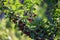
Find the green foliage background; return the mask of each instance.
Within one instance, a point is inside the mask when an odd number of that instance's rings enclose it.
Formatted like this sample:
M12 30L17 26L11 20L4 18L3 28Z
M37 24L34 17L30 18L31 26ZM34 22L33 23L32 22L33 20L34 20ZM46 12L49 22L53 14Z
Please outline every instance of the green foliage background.
M58 31L56 32L56 36L54 40L58 40L60 38L60 1L58 1L59 2L51 6L55 8L55 10L54 9L49 10L49 12L51 12L52 13L52 11L54 11L54 14L51 14L51 16L53 16L53 18L52 18L54 20L54 24L52 24L50 23L50 20L48 20L47 16L45 15L45 12L46 12L49 2L50 4L53 4L54 2L53 0L51 0L51 2L49 0L47 0L47 3L43 2L44 4L42 4L43 6L41 6L41 4L43 0L24 0L24 4L21 3L20 0L4 0L4 2L2 2L2 0L0 1L0 15L2 11L5 13L5 17L2 20L0 20L0 40L34 40L34 39L32 39L28 36L27 35L22 33L22 31L19 31L18 30L14 28L17 24L16 25L12 21L9 20L9 15L10 13L14 12L14 15L19 15L20 17L23 18L24 21L25 19L29 18L29 16L23 16L24 15L24 11L27 11L27 10L29 11L28 14L33 14L34 13L38 15L36 17L33 17L34 18L35 22L29 23L28 20L25 21L27 26L29 27L30 29L34 29L36 27L36 25L41 25L44 26L44 28L47 28L50 27L50 25L56 26L58 28ZM49 25L45 23L49 22ZM43 20L41 21L40 18ZM56 5L59 7L56 7ZM4 5L2 5L4 3ZM11 17L12 15L10 15ZM41 23L39 24L39 22ZM29 12L31 12L29 13ZM48 4L47 4L48 3ZM50 7L49 7L50 8Z

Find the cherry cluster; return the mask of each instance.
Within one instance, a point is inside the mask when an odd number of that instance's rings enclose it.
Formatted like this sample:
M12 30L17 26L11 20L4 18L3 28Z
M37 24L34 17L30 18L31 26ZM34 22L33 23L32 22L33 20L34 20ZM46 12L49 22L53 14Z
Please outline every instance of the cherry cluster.
M9 19L16 24L18 24L18 29L22 31L23 33L27 35L33 39L38 40L43 40L47 39L50 40L54 40L54 38L56 35L56 28L51 25L50 26L49 28L44 28L43 25L36 25L36 28L33 30L32 30L29 28L28 27L24 21L23 23L23 19L18 15L14 15L14 12L13 12L9 14ZM34 21L35 20L31 17L36 17L38 15L34 14L31 16L29 16L30 17L26 19L30 22L30 23ZM24 13L24 16L28 16L29 15L26 13ZM50 25L49 24L48 21L46 24Z

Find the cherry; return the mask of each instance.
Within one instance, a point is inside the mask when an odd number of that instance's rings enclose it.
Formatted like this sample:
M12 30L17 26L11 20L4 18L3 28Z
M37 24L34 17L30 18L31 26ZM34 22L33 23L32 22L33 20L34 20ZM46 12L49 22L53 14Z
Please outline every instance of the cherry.
M24 27L25 25L26 24L22 23L18 25L20 25L20 27Z
M23 23L23 27L24 26L27 24Z
M27 35L30 35L30 32L23 32Z
M34 14L33 13L33 17L36 17L38 15Z
M19 21L19 25L18 23L20 30L24 30L25 23L20 20Z
M20 26L23 26L23 23L21 23Z
M17 23L17 21L13 19L12 21L15 23Z
M28 18L28 21L31 22L34 20L32 18Z
M20 20L19 23L20 26L25 26L25 23Z
M19 30L24 30L24 25L23 24L19 24L19 26L18 24Z

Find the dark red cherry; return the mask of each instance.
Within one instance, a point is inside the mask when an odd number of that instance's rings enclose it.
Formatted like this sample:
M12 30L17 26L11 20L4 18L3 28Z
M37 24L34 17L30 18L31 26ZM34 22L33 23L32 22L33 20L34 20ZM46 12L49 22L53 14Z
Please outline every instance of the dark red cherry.
M32 18L28 18L28 21L31 22L34 20Z
M19 24L19 30L24 30L24 25L23 24Z
M33 13L33 17L36 17L38 15L34 14Z
M15 23L17 23L17 20L13 19L12 21Z
M21 23L20 26L23 26L23 23Z
M24 26L27 24L23 23L23 27Z
M30 32L23 32L27 35L30 35Z
M20 23L22 24L18 24L23 27L24 25L25 27L25 23Z

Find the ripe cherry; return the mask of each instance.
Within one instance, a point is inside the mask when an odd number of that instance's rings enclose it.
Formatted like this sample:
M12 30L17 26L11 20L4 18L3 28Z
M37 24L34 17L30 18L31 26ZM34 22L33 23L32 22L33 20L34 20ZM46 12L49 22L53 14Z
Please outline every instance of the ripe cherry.
M11 20L15 23L17 23L17 20L15 19Z
M20 20L19 22L19 26L20 30L23 30L25 25L25 23Z
M20 26L23 26L21 27L25 26L25 23L21 23Z
M30 32L23 32L27 35L30 35Z
M24 25L23 24L19 24L19 30L24 30Z
M28 18L28 21L31 22L34 20L32 18Z
M33 13L33 17L36 17L38 15L34 14Z

